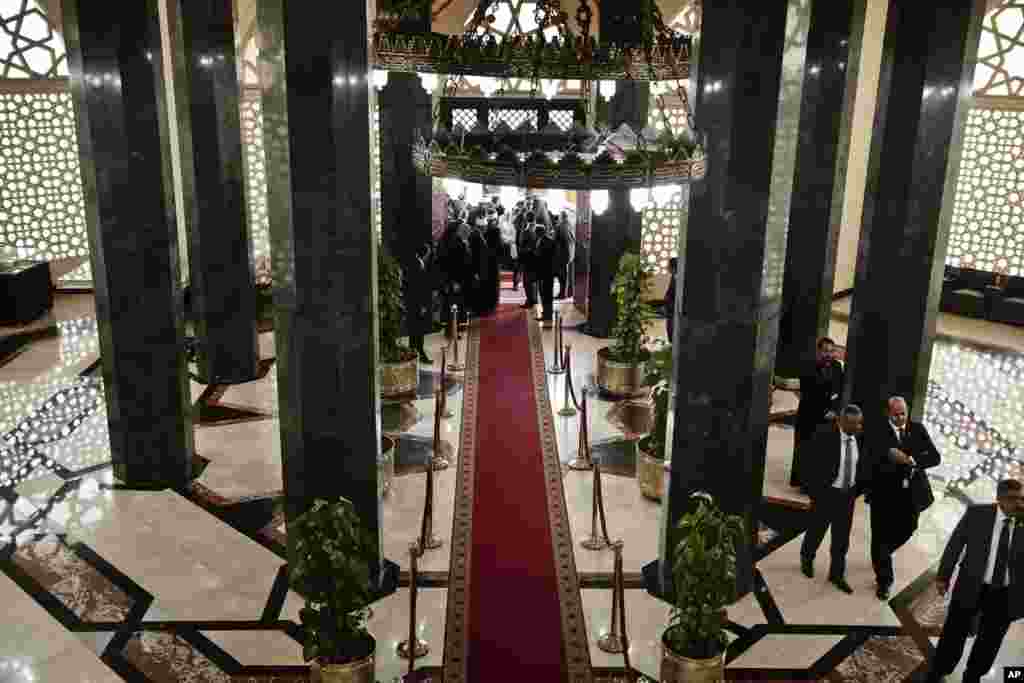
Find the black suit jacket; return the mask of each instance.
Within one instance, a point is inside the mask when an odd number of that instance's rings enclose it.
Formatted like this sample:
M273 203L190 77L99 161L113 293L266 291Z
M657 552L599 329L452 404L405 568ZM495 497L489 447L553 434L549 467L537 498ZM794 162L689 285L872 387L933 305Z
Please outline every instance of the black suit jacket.
M950 537L940 562L938 578L948 582L958 564L959 571L952 598L953 604L968 610L977 606L992 544L999 540L994 533L996 504L970 505ZM1024 529L1019 526L1014 533L1010 552L1009 567L1013 580L1011 584L1009 600L1009 613L1011 621L1024 617Z
M796 429L800 438L810 438L825 419L825 414L830 411L838 412L844 384L844 367L837 361L832 361L826 369L813 366L814 372L800 376L800 399L798 404Z
M840 473L841 457L841 440L839 427L830 424L822 426L815 434L809 445L809 452L803 474L803 484L812 498L819 497L828 489L832 487L833 483ZM869 488L874 468L873 456L862 434L855 436L858 449L858 459L856 468L854 488L855 496L859 496Z
M919 423L908 421L901 444L887 419L879 423L868 432L868 446L872 451L874 465L868 497L872 508L872 536L882 540L892 549L902 546L912 535L917 528L919 515L913 506L909 488L902 486L913 472L913 466L893 463L889 455L890 449L897 448L914 458L918 469L925 470L940 464L941 457L924 426Z

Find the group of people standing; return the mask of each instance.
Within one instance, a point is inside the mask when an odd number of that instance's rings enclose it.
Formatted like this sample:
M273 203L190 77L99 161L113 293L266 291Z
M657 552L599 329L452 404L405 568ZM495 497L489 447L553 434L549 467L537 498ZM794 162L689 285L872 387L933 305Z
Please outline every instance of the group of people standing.
M808 578L814 578L814 559L827 530L831 529L829 582L844 592L854 592L844 576L856 501L862 494L870 507L871 553L878 599L888 599L894 579L893 554L915 534L920 514L932 499L925 470L940 465L941 457L923 424L910 420L908 403L897 395L888 400L886 421L864 427L865 416L857 405L841 406L845 372L830 338L818 341L814 371L802 376L791 481L812 499L811 519L800 549L801 572ZM935 587L945 596L957 565L959 573L928 681L937 682L954 670L962 656L969 633L978 634L962 680L977 681L991 668L1011 622L1024 616L1024 492L1019 480L1007 479L998 483L996 504L970 505L952 534L940 563Z
M527 298L522 308L536 307L538 295L542 306L542 314L538 321L547 322L553 319L553 302L555 298L561 299L572 294L573 267L575 256L575 227L566 210L553 217L549 211L546 202L533 196L519 202L512 211L511 222L515 237L509 249L514 268L513 287L517 290L521 276ZM554 282L557 278L559 285L558 295L554 295Z

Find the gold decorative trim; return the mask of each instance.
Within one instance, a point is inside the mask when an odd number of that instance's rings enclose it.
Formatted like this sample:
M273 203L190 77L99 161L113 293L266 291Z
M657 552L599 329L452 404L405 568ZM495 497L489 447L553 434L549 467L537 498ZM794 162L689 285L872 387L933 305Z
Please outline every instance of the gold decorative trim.
M474 503L475 461L477 449L477 424L479 400L479 357L480 343L479 328L471 324L467 335L461 427L451 543L451 558L448 582L443 668L444 683L467 683L469 616L469 605L472 547L472 519Z
M593 678L586 624L583 611L571 533L562 480L563 473L558 454L557 441L548 391L547 375L540 326L530 315L527 319L532 366L535 402L541 442L546 485L546 494L559 597L568 679L571 683L593 683ZM520 314L526 317L529 312Z

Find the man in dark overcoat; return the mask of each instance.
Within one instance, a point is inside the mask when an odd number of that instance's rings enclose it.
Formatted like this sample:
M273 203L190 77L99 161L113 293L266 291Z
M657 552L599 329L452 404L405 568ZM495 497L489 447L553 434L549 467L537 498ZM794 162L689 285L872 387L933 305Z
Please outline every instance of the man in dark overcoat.
M884 425L879 425L869 433L869 446L874 452L875 469L868 498L870 503L871 545L871 557L876 576L878 599L888 599L891 586L894 580L893 553L910 539L917 528L919 515L912 505L910 479L915 470L923 470L940 465L941 457L923 424L909 420L907 402L901 397L891 397L888 402L888 419Z
M409 273L406 279L408 307L406 324L408 329L411 348L419 354L420 363L433 364L432 360L426 355L424 347L424 337L432 332L433 285L431 281L431 245L428 241L418 249Z
M835 342L826 337L817 341L814 367L800 377L800 396L796 418L795 443L790 478L790 486L803 488L802 474L803 464L808 456L801 452L801 447L813 436L820 426L831 421L835 418L844 384L844 373L842 364L835 358Z

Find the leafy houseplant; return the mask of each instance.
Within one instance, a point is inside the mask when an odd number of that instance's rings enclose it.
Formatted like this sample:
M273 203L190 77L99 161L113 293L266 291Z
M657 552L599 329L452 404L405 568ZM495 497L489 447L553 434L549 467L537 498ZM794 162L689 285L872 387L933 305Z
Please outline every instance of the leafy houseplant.
M289 532L295 536L295 558L291 568L291 581L294 588L306 598L306 605L299 614L306 633L303 655L306 661L316 658L322 664L347 664L373 655L374 643L366 628L371 599L370 580L370 564L373 558L373 546L361 525L351 502L343 498L334 501L316 500L311 508L292 522Z
M378 304L380 360L386 363L399 363L416 359L416 353L398 341L401 330L402 317L404 313L404 304L402 300L402 271L396 260L382 247L378 252Z
M675 595L669 626L663 638L673 653L695 660L720 659L728 642L725 633L725 606L735 600L736 562L736 547L744 539L744 524L741 516L724 514L708 493L698 492L690 496L696 503L696 508L682 516L677 527L684 534L675 549L672 571Z
M640 439L638 447L649 455L663 460L664 455L666 436L672 365L672 346L666 345L652 353L647 365L648 374L645 381L653 386L651 393L654 409L654 417L652 430L648 435Z
M621 258L612 288L612 292L617 304L617 316L612 332L615 342L608 355L615 361L626 363L638 363L646 360L649 354L645 347L649 339L646 333L645 324L654 318L654 310L643 301L643 294L648 288L650 275L640 254L626 252Z

